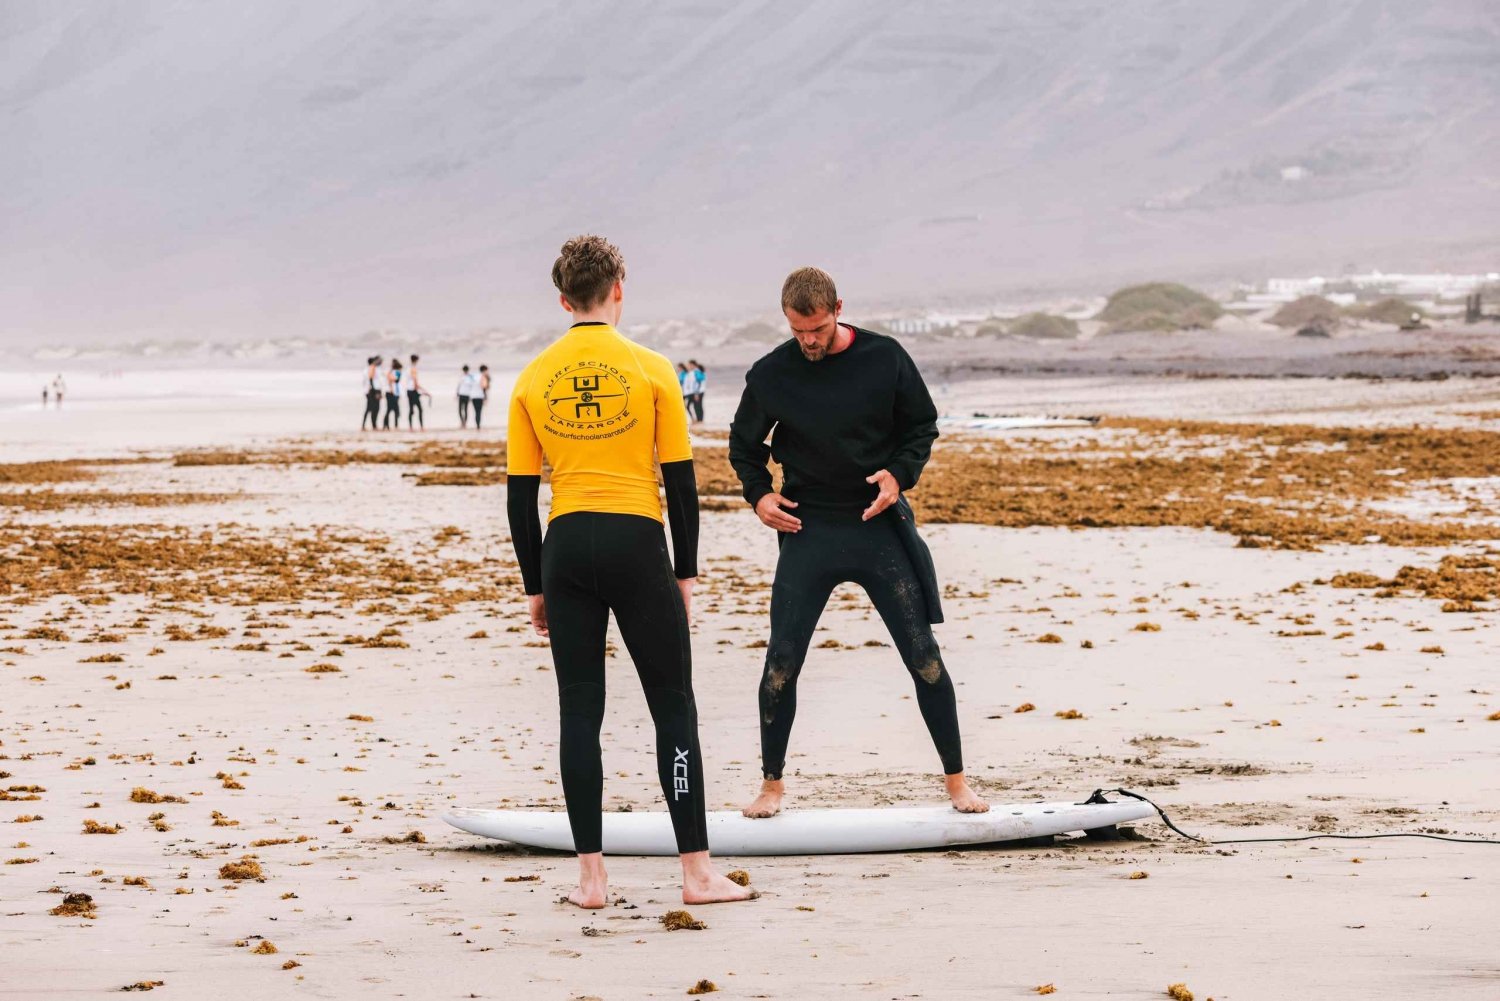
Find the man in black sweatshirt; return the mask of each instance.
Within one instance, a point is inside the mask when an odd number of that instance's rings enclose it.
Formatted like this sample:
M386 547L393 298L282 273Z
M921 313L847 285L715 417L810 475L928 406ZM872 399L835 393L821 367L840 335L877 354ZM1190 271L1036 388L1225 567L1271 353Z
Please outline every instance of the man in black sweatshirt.
M917 703L940 756L952 805L963 813L988 810L964 778L954 690L930 626L941 619L930 558L915 532L902 492L915 486L937 436L935 408L915 364L895 339L837 322L843 306L831 277L817 268L794 270L782 288L782 306L794 336L752 365L730 432L730 459L761 522L777 531L780 550L771 601L771 631L759 693L763 774L761 793L742 812L749 818L778 814L785 794L782 772L796 707L796 684L814 629L833 589L844 581L860 584L871 598L915 683ZM776 493L766 461L773 459L783 467L783 491Z

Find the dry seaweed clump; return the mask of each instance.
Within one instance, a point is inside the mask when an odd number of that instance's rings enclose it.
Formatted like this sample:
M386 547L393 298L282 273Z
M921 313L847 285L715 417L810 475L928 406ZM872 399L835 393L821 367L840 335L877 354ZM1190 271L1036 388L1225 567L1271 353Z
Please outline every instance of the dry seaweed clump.
M726 874L726 878L743 887L750 885L751 878L748 872L744 870L733 870Z
M1184 983L1177 983L1168 986L1166 990L1166 995L1176 1001L1194 1001L1194 996Z
M172 803L186 803L185 799L177 796L160 794L144 787L134 787L129 797L131 802L149 804Z
M920 517L936 522L988 524L1010 527L1196 527L1233 534L1244 548L1311 549L1329 543L1423 546L1500 538L1500 526L1482 506L1463 516L1405 516L1374 506L1489 468L1500 451L1500 434L1490 431L1418 428L1350 428L1133 419L1107 421L1089 435L957 441L938 448L916 496Z
M265 878L261 867L257 860L250 856L244 856L240 860L226 863L219 868L219 878L232 881L255 880L259 881Z
M275 954L279 952L278 948L269 940L262 940L250 951L254 954L263 955Z
M717 992L719 989L713 981L706 979L701 979L685 992L689 995L700 995Z
M427 844L428 842L424 833L419 830L413 830L402 836L388 836L381 839L388 844L400 844L404 843Z
M153 990L157 987L165 986L165 981L159 980L147 980L133 983L120 988L120 992L136 992L149 991Z
M97 919L96 906L92 897L86 893L68 893L62 903L51 909L49 913L55 916L76 917L91 919Z
M707 926L703 921L694 918L687 910L670 910L661 916L660 920L667 931L686 930L704 930Z
M85 819L83 823L82 833L87 834L107 834L111 835L120 833L123 827L117 824L114 825L102 824L93 819Z
M1443 556L1436 568L1402 567L1393 577L1387 578L1364 572L1339 573L1328 582L1333 588L1378 589L1376 597L1392 597L1403 591L1414 591L1428 598L1445 600L1443 611L1464 612L1485 610L1479 603L1500 598L1500 556L1495 555Z
M436 615L454 611L460 602L497 600L514 581L508 576L495 577L482 565L452 560L436 550L391 556L389 540L376 536L349 536L330 527L257 530L226 523L211 529L155 524L107 526L0 524L0 595L23 594L35 601L62 594L85 600L101 595L145 595L161 602L291 603L324 600L346 605L359 601L400 599ZM223 638L218 627L206 625L194 632L175 624L167 630L174 641Z

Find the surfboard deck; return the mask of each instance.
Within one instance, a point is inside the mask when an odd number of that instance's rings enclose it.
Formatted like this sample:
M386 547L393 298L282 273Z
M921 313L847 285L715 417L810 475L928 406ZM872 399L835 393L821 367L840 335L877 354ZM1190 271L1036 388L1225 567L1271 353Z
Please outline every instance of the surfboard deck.
M735 811L713 811L706 814L710 851L725 856L811 855L903 851L1014 841L1073 832L1094 831L1155 816L1151 806L1137 801L1093 803L1062 801L996 804L985 814L960 814L950 806L898 806L877 808L788 810L773 818L750 820ZM565 811L497 810L454 808L442 817L445 822L468 833L536 848L572 852L573 842ZM668 813L662 811L603 814L603 851L613 855L665 856L678 854Z

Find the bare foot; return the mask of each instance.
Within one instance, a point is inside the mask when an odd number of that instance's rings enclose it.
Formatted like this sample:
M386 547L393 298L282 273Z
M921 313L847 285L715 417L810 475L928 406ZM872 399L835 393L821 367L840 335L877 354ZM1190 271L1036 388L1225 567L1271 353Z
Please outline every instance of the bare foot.
M777 815L781 809L785 791L783 780L763 780L762 789L753 802L742 809L742 816L753 819L763 819Z
M588 909L598 909L604 907L607 900L607 874L604 867L601 852L578 856L580 865L580 883L578 888L568 895L567 901L581 908Z
M956 811L963 813L985 813L991 808L970 788L962 772L945 776L946 789Z
M680 855L683 871L683 891L682 896L684 904L704 904L739 901L758 898L759 893L749 886L742 886L713 870L709 857L709 853L705 851Z

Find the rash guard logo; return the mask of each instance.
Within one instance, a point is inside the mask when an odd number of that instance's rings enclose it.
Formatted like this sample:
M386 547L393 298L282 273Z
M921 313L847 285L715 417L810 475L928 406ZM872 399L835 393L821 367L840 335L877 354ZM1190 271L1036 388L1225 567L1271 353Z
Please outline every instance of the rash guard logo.
M581 361L564 366L553 374L544 395L549 415L549 429L572 438L602 438L631 424L634 420L629 410L630 385L628 376L617 367L599 362Z

